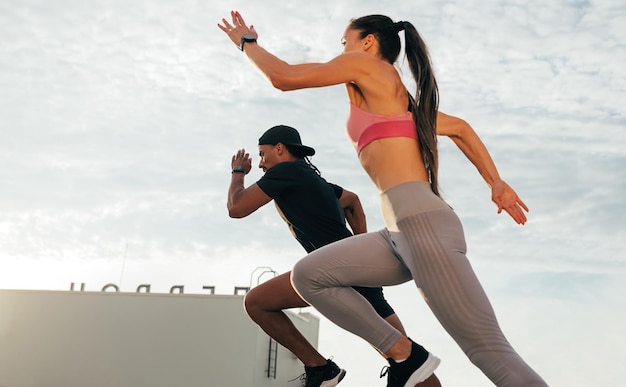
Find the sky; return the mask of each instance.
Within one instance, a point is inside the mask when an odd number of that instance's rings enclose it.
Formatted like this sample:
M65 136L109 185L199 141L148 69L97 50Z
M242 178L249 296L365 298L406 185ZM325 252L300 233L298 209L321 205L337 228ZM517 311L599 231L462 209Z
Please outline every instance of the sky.
M268 271L286 272L304 253L270 204L244 219L230 219L225 208L231 157L240 147L250 151L257 166L257 139L267 128L281 123L298 128L304 143L318 150L312 161L326 178L360 195L371 231L384 227L376 190L360 166L344 132L348 104L343 86L287 92L276 91L216 25L235 8L258 30L260 45L289 63L324 62L341 53L340 39L350 18L377 13L413 23L429 46L440 89L440 110L467 120L485 142L502 176L530 208L526 225L518 226L507 215L498 215L482 177L448 138L440 138L440 182L444 198L454 207L464 226L470 260L489 296L504 332L516 349L552 386L625 385L626 361L626 179L626 4L618 0L582 1L425 1L410 2L361 0L301 2L269 1L61 0L0 0L0 289L69 290L71 282L96 292L110 282L131 293L141 284L152 284L152 292L168 292L173 285L185 285L185 293L203 293L202 285L215 285L217 294L232 294L234 286L250 286L267 279ZM434 318L411 282L384 290L410 335L443 360L437 374L444 385L485 386L491 383L473 366ZM385 362L364 342L321 317L319 350L349 371L341 386L384 385L377 376ZM249 185L262 176L256 167L245 179ZM406 62L398 65L410 85Z

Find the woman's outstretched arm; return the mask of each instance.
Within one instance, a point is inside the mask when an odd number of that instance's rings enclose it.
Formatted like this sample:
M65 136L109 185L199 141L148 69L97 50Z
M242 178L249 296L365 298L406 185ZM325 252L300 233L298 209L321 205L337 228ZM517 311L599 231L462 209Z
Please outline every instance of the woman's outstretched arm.
M367 54L358 52L342 54L324 63L289 64L266 50L255 42L244 44L244 51L250 60L266 77L274 87L283 91L336 85L356 81L370 71L366 63L374 59ZM222 24L218 24L219 28L226 33L233 43L239 47L243 34L249 34L258 38L258 34L253 26L248 27L243 18L237 11L231 11L232 23L222 18Z

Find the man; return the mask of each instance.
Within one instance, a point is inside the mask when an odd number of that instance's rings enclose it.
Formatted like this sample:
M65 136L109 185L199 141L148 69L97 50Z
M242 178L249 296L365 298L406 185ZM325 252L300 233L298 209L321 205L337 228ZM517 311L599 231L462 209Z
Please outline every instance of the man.
M231 158L232 176L229 188L227 205L230 217L243 219L273 199L279 213L288 225L294 236L307 252L352 235L346 224L346 219L355 235L367 232L365 215L357 195L323 179L319 171L307 158L315 154L315 150L302 144L298 131L292 127L280 125L269 129L260 137L258 145L260 159L259 166L266 174L254 184L244 187L245 176L251 169L252 161L248 153L242 148ZM323 357L300 333L282 310L309 306L292 288L289 271L257 286L247 293L244 302L247 313L266 333L297 356L305 365L306 387L331 387L337 385L345 375L345 370L339 368L334 362ZM404 329L398 317L383 297L382 288L355 288L369 301L379 314L400 331L404 333Z

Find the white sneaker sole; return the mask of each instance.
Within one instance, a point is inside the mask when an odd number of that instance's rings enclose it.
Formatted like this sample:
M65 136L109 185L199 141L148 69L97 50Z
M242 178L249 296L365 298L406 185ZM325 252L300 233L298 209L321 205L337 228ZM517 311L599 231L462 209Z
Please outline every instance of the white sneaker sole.
M330 380L325 381L320 384L320 387L333 387L340 383L344 377L346 373L345 369L340 369L340 371L338 375L334 378Z
M436 369L440 363L440 359L433 355L429 353L428 357L424 364L413 373L409 378L403 387L415 387L415 385L424 381L433 374Z

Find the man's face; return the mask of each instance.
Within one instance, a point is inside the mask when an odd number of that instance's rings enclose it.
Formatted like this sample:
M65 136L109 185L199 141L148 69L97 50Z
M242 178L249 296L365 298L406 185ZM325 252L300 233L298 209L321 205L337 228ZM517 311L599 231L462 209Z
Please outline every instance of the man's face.
M277 150L277 145L258 145L260 159L259 163L259 167L265 172L279 162L279 156Z

